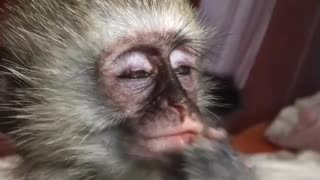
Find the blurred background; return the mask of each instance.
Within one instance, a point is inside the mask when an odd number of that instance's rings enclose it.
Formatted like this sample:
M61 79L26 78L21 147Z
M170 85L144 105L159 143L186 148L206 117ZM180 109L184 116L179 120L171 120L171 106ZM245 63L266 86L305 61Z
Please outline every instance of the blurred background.
M235 144L242 150L249 152L256 152L273 150L278 148L269 144L264 137L264 131L273 120L283 107L291 104L298 98L309 96L314 94L319 90L320 80L320 0L309 0L305 1L297 0L241 0L237 1L231 0L204 0L195 2L199 8L199 12L204 22L211 26L217 27L217 30L227 35L212 41L212 49L218 48L217 52L205 63L209 70L222 75L230 75L234 78L236 85L240 90L243 98L243 103L241 108L230 116L225 119L228 130L235 135ZM222 45L217 47L216 42Z

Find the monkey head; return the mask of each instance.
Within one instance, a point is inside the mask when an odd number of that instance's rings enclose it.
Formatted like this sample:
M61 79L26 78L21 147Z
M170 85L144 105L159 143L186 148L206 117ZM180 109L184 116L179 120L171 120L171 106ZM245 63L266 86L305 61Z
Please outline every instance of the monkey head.
M76 174L86 171L94 172L98 169L104 172L119 174L133 168L145 165L152 167L165 164L170 161L170 155L181 153L207 132L214 131L208 127L212 121L206 112L206 107L212 104L213 97L207 93L213 85L202 79L199 63L205 54L206 39L209 33L197 20L195 11L186 0L142 0L138 1L124 0L73 0L69 1L59 0L35 0L26 2L20 1L19 5L12 5L8 16L1 30L2 44L10 54L4 64L7 78L12 80L5 107L10 111L14 111L8 119L15 124L10 134L17 143L18 152L24 158L24 167L29 171L46 167L61 169Z

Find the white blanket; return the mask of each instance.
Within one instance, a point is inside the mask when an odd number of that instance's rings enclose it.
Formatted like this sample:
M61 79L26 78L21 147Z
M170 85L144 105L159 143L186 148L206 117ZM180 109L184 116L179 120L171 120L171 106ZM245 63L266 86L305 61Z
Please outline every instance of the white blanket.
M283 151L284 152L265 154L247 155L243 157L249 167L253 168L254 171L259 180L320 180L320 154L315 152L309 151L302 152L298 154L295 154Z

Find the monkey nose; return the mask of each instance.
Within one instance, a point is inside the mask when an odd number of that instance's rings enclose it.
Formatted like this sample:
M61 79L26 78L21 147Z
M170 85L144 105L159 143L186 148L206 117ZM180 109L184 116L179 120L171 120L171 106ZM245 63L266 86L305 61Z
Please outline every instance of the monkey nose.
M187 107L183 105L177 104L179 105L172 105L171 107L172 111L176 113L177 114L179 119L182 124L187 118L192 117L191 113L187 111Z
M182 129L189 129L193 131L194 133L199 135L203 132L205 128L203 123L199 120L197 119L195 115L190 114L188 115L183 116L180 118L184 120L181 120L181 123Z
M205 125L201 119L201 117L196 113L188 113L180 112L180 118L182 119L181 121L183 128L189 129L187 128L193 127L193 128L197 134L201 135L211 140L222 140L227 138L227 133L224 129L215 127L210 127Z

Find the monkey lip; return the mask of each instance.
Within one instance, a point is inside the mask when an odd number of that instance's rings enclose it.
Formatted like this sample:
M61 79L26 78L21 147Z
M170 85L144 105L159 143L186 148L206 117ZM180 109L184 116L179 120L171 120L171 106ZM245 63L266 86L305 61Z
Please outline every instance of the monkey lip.
M189 120L191 119L186 119L184 123L176 126L172 126L161 128L158 127L154 128L155 127L150 127L144 128L141 132L141 129L138 129L137 134L143 138L143 139L150 140L163 139L173 137L177 137L180 135L190 134L191 135L198 135L203 132L204 126L202 123L195 121Z
M158 154L162 154L180 152L193 143L198 135L197 133L190 131L184 131L186 132L181 132L173 134L164 135L155 137L150 137L144 138L140 144L144 149L144 153L152 154L156 155Z

